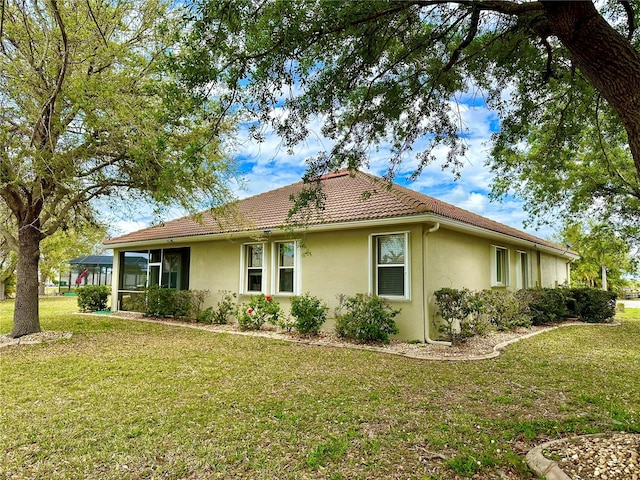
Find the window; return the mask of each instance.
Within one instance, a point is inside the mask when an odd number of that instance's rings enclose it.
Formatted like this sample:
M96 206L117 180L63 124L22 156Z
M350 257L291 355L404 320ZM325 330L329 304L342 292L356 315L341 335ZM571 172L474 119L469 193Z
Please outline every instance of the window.
M296 246L295 242L275 243L276 261L275 273L276 277L276 287L275 291L278 293L296 293Z
M134 251L121 251L119 258L118 310L127 310L140 311L144 306L144 288L155 286L180 290L189 290L190 252L190 247L179 248L146 250Z
M377 235L372 237L373 242L375 271L374 274L374 287L373 292L377 295L391 297L409 297L408 278L408 237L407 233Z
M263 292L266 285L264 283L264 244L248 244L244 246L244 263L246 272L245 274L243 291L248 292Z
M524 289L529 288L530 284L529 275L529 258L527 253L519 250L517 258L517 272L516 285L517 289Z
M507 248L496 246L492 246L492 277L491 286L508 286L509 282L509 252Z

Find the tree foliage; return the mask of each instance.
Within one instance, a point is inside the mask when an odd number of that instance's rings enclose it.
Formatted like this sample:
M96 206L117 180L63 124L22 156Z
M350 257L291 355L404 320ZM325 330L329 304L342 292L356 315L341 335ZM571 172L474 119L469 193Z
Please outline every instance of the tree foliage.
M603 288L602 269L606 267L607 284L609 290L620 292L627 282L624 277L636 273L638 268L638 260L632 254L628 243L617 234L611 225L592 221L584 225L577 223L571 223L566 225L561 235L572 244L572 248L580 252L580 257L571 266L571 276L572 284L588 287L597 288Z
M12 335L19 336L39 330L37 299L37 276L40 242L58 230L94 220L93 200L121 195L130 202L147 199L159 205L178 204L187 208L218 203L226 197L224 181L229 172L208 120L210 105L202 96L194 95L167 73L163 60L168 50L174 48L178 14L161 0L120 0L112 2L46 0L42 2L8 0L3 2L0 26L0 195L12 217L17 230L3 230L7 242L18 246L16 308Z
M571 215L595 209L622 223L632 219L637 228L640 193L640 62L636 13L640 8L638 1L571 2L553 1L471 1L405 0L399 1L235 0L202 0L192 3L189 36L178 64L187 83L209 90L217 84L226 113L241 105L244 111L255 114L254 136L259 139L261 125L271 125L290 147L309 136L308 125L314 117L323 120L322 134L334 140L334 147L310 160L309 179L331 168L366 166L368 155L383 144L391 145L388 177L410 168L415 176L438 156L457 175L464 163L467 133L458 109L481 103L497 112L502 128L494 135L491 162L498 179L493 190L496 196L514 192L523 196L532 215L564 213Z

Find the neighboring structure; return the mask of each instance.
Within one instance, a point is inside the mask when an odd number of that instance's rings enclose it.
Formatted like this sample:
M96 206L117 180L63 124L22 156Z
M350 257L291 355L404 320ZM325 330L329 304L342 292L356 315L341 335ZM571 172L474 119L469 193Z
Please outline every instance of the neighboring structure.
M263 293L272 295L286 307L291 296L308 292L321 298L332 308L337 305L337 294L371 293L387 298L403 312L396 318L400 331L399 338L425 340L435 337L433 292L443 287L478 289L518 289L532 286L555 287L569 282L570 264L578 255L566 248L435 199L364 173L337 172L320 178L325 205L323 211L307 210L303 229L286 227L292 196L309 187L298 183L241 200L222 217L204 213L199 220L186 217L104 241L114 252L112 310L126 310L146 284L181 289L208 289L212 294L207 303L215 306L223 289L238 292L240 301L245 301L253 294ZM134 258L148 259L147 271L132 276ZM299 214L293 219L300 221L303 215Z
M74 287L89 285L112 285L113 256L108 256L88 255L68 261L71 267L67 281L60 279L59 286L61 290L69 290Z

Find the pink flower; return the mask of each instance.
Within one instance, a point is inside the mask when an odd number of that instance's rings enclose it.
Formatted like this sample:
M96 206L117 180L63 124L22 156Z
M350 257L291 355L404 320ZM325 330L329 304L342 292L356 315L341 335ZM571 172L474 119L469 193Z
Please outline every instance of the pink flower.
M268 295L265 297L266 301L270 302L272 299L273 298L269 295Z
M246 313L250 315L254 313L252 312L254 312L252 308L248 308L250 309L247 309Z

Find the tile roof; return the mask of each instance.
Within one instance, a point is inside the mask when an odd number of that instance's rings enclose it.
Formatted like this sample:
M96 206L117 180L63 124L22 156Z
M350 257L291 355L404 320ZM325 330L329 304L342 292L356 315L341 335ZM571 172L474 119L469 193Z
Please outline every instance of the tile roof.
M428 214L454 221L564 251L561 246L401 186L388 183L383 179L361 172L343 171L323 176L319 179L325 199L323 210L311 209L306 219L306 225L337 224L348 222ZM106 240L105 245L210 235L215 234L259 231L282 228L287 222L289 211L293 205L291 197L307 188L302 182L290 185L237 201L221 213L204 212L197 218L189 216Z

